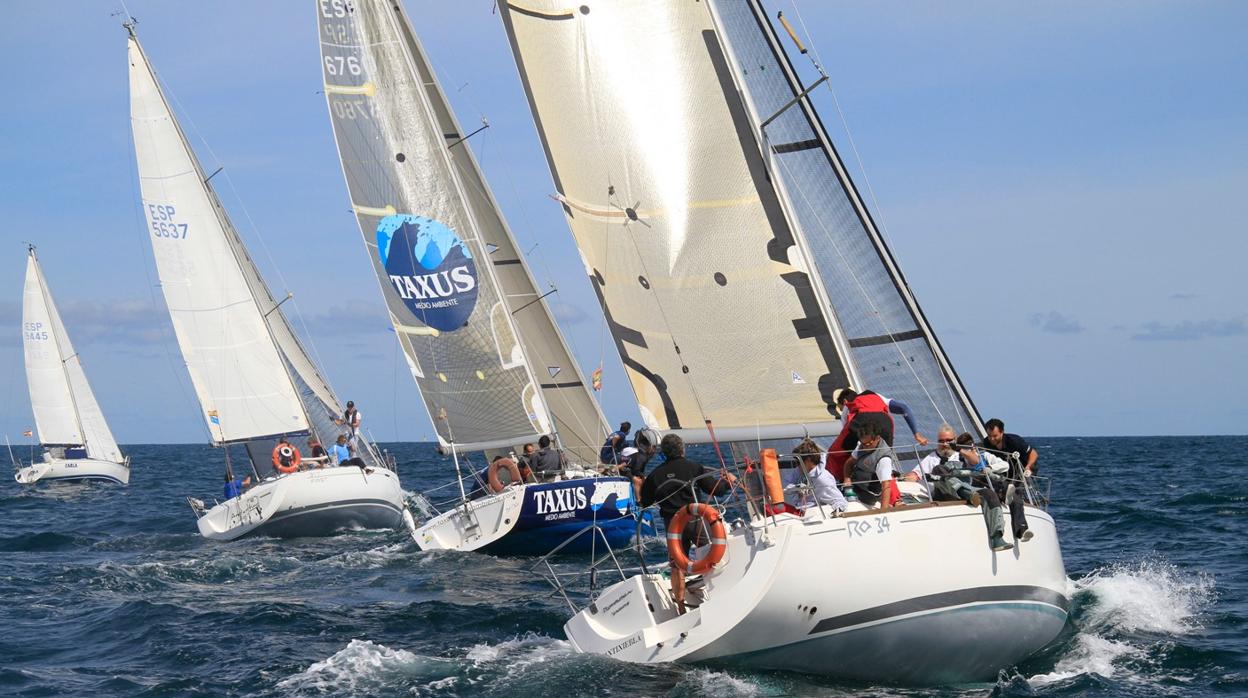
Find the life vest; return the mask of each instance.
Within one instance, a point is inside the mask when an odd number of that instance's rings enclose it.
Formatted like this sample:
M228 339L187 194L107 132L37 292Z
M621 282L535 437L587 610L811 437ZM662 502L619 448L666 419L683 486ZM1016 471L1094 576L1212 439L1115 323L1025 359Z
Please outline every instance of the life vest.
M881 440L877 447L857 461L852 468L851 476L855 493L865 504L873 504L878 501L882 493L882 483L878 478L875 471L878 461L883 458L889 457L896 468L898 460L891 448ZM895 478L888 478L894 484L891 488L890 507L901 499Z
M626 437L627 433L618 430L609 435L600 450L599 459L601 463L610 464L616 464L618 461L618 452L624 448L627 444ZM614 445L613 440L619 436L621 440L618 446Z

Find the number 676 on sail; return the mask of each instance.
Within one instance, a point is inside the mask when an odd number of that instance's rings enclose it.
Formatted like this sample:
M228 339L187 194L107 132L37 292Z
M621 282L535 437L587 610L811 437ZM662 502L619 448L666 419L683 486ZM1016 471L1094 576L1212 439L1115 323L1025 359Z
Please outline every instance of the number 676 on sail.
M153 236L159 238L186 239L188 225L184 223L177 223L174 217L175 213L174 206L167 204L161 204L147 203L146 207L150 225Z

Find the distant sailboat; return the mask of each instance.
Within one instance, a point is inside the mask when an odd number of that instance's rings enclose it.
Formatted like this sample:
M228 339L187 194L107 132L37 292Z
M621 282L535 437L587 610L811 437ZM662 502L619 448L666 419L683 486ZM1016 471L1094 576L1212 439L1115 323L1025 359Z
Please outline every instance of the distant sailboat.
M553 436L574 464L558 482L506 487L500 482L471 501L466 494L479 485L471 480L450 509L424 523L415 536L420 547L545 552L596 520L615 542L633 537L636 526L630 514L632 487L625 477L600 477L575 465L596 464L599 447L609 430L601 413L493 199L459 125L402 8L389 0L317 2L325 93L352 204L399 341L434 424L440 446L458 461L460 452L485 451L488 457L512 454L545 434Z
M1055 522L1019 481L1033 538L1006 552L993 551L981 512L963 505L920 501L882 512L854 503L844 515L816 506L803 512L783 508L774 450L760 449L760 441L836 435L842 427L833 398L837 386L868 388L906 401L927 429L943 423L982 436L980 418L902 276L809 101L810 88L802 85L759 1L709 0L702 2L517 0L499 6L568 223L584 258L647 424L695 441L732 440L738 457L762 460L774 478L764 500L752 499L712 548L724 556L701 577L697 607L682 615L658 574L638 574L603 589L564 626L575 649L640 663L713 661L723 665L817 673L867 681L929 684L990 678L1056 639L1068 616L1070 599ZM901 461L913 463L919 445L900 429L894 445Z
M338 399L306 353L254 265L185 138L129 25L131 117L144 209L166 305L213 444L225 448L227 480L234 479L228 446L244 445L255 484L244 493L210 507L191 499L202 536L230 540L246 535L302 536L325 535L344 528L386 528L398 526L405 517L404 495L397 475L361 434L355 454L364 465L332 467L328 463L284 475L278 467L277 439L314 436L329 445L344 428L334 423L343 413Z
M17 470L17 483L28 484L43 481L95 480L127 484L130 476L129 459L122 455L89 385L78 354L73 348L52 298L33 246L29 246L24 290L22 330L27 381L39 440L44 453L42 461Z

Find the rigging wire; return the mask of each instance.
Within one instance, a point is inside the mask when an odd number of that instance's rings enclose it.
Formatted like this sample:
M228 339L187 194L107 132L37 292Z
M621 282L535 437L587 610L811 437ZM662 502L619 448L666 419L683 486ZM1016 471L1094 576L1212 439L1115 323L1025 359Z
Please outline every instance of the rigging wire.
M826 89L831 97L862 178L872 202L872 207L875 212L873 219L878 221L877 230L883 243L888 247L892 247L885 217L885 210L879 202L853 135L830 78L825 81ZM823 61L818 51L818 43L813 38L796 0L789 0L810 45L810 60L821 75L826 75ZM946 376L943 381L946 392L952 404L959 405L962 401L955 397L950 379ZM962 429L967 431L967 426L962 417L965 411L967 419L971 417L969 407L965 406L958 411ZM928 346L934 355L936 350L935 346ZM941 363L936 356L938 367Z

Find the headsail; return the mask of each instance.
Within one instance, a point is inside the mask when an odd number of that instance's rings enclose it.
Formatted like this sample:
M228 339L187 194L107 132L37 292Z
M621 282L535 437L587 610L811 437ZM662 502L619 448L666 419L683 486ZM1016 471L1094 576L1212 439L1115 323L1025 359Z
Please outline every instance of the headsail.
M362 233L401 345L441 440L467 449L511 446L557 430L564 447L583 459L593 459L606 430L602 415L566 345L496 205L428 61L399 3L386 0L348 0L317 3L327 100L347 184Z
M905 402L913 408L919 423L934 426L946 421L959 430L978 432L981 423L967 393L931 329L828 136L758 0L710 0L721 37L760 132L772 174L779 180L833 309L847 337L861 385ZM904 447L914 443L908 429L898 429L895 446Z
M32 407L41 443L45 445L68 446L84 446L90 458L120 463L123 457L96 400L84 373L79 356L74 350L51 296L33 248L29 250L23 302L23 337L25 364Z
M718 435L726 439L779 438L840 429L831 409L831 392L851 378L836 319L822 309L807 257L769 176L750 121L703 3L601 2L572 6L552 0L519 0L505 4L502 14L567 217L648 424L707 441L704 420L712 420Z
M329 442L340 430L332 421L341 415L341 404L302 346L259 273L181 131L136 39L131 35L129 46L132 120L145 209L162 286L178 339L214 443L250 442L254 462L263 472L269 459L254 457L272 447L268 440L277 435L310 432ZM371 448L362 448L357 455L371 462L376 460Z

